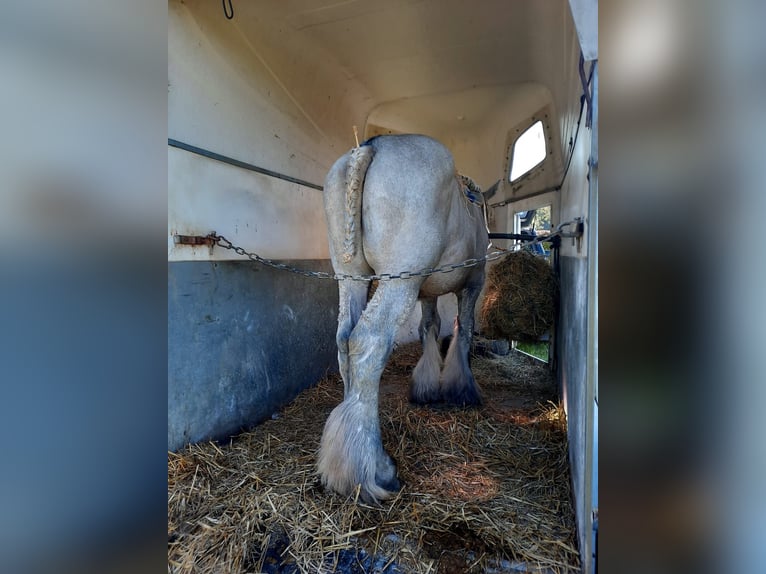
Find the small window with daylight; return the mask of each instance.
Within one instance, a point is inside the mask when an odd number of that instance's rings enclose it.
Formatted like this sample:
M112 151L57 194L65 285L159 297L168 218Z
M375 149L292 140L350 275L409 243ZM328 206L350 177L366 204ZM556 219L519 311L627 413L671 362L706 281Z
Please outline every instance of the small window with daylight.
M540 164L545 159L546 153L545 136L542 121L538 120L516 139L513 148L512 159L512 163L510 171L510 181L512 182L518 179Z

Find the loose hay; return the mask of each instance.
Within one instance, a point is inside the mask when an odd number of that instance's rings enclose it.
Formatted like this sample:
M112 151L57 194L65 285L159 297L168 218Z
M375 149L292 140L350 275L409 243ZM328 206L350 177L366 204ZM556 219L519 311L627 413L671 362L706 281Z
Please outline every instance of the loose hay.
M277 417L221 446L211 443L189 446L178 453L168 453L168 572L394 572L431 573L510 571L521 566L532 572L579 572L573 512L570 499L565 420L561 407L547 401L555 398L555 385L546 367L513 352L506 357L473 358L473 369L486 397L485 407L471 410L415 407L407 402L409 377L420 353L418 344L396 349L381 382L380 413L384 445L397 462L404 489L393 499L376 508L324 491L315 473L316 456L323 427L329 413L342 399L342 384L337 376L330 376L302 394Z
M490 337L529 342L535 342L552 328L555 315L555 303L557 295L557 287L555 277L551 267L544 258L522 250L506 256L491 268L487 275L485 295L480 312L480 320L485 334Z

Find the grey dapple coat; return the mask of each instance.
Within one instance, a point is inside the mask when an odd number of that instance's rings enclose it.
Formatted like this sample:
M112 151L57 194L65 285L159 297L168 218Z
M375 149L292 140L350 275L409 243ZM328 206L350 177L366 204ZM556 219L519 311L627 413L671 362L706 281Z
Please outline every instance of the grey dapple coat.
M342 494L351 494L360 484L360 496L368 502L387 498L399 488L395 465L382 446L378 415L378 385L398 328L409 315L418 299L422 302L422 319L419 331L424 353L413 372L410 399L421 404L444 401L461 405L479 404L482 397L468 365L468 352L473 331L474 306L484 281L484 263L472 267L410 279L383 281L367 304L368 283L346 280L339 283L340 304L337 337L339 365L346 396L328 417L321 442L318 469L324 485ZM420 270L485 256L489 241L481 207L468 202L459 184L450 152L435 140L418 134L375 137L339 158L328 173L323 191L332 264L337 273L358 274L378 274ZM451 292L457 293L459 307L454 336L443 366L437 343L440 321L436 308L437 296Z

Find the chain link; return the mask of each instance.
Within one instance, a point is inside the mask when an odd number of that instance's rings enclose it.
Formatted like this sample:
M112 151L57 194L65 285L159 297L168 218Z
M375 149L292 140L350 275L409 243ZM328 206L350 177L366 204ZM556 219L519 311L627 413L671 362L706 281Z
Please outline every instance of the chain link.
M484 262L496 260L522 249L528 249L536 244L549 241L554 237L562 233L562 227L567 224L561 224L551 234L534 238L516 250L500 250L491 252L480 258L470 258L459 263L447 264L437 268L426 268L416 271L404 271L392 274L386 273L371 275L360 275L314 271L294 267L265 258L255 253L249 252L241 247L235 245L225 237L214 232L208 235L214 244L226 249L231 250L239 255L247 257L251 260L273 268L312 278L325 279L330 279L338 281L347 280L368 282L373 280L382 281L401 279L409 279L417 277L426 277L438 273L449 273L458 269L469 268Z

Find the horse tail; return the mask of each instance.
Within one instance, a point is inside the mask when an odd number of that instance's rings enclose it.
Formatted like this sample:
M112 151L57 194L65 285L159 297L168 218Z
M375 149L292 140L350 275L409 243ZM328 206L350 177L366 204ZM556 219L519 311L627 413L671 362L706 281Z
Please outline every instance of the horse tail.
M361 225L361 195L365 176L374 154L372 146L362 145L351 150L346 176L345 230L344 245L342 259L343 263L350 263L357 252L357 245L360 241L357 230Z

